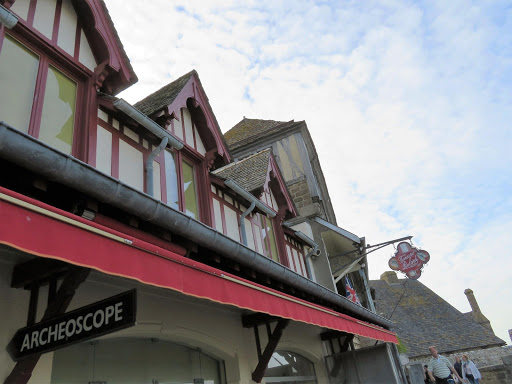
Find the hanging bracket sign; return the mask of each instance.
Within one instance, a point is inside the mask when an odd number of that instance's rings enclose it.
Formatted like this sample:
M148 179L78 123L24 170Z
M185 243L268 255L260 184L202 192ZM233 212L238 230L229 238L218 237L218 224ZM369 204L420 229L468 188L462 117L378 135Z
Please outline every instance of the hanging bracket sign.
M94 338L126 328L134 325L136 321L136 289L126 292L41 322L18 330L7 346L7 350L13 360L18 361L26 357L44 353L68 346L72 344Z
M430 256L428 252L423 250L419 250L406 242L400 242L397 247L394 257L391 258L388 263L389 266L392 270L404 272L409 279L417 279L420 277L423 266L425 264L430 260Z

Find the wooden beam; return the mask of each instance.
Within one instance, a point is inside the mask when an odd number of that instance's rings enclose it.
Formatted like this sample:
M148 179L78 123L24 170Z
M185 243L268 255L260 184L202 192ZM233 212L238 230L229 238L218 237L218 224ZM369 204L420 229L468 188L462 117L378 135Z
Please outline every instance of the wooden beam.
M41 321L43 321L65 313L71 301L75 294L76 290L87 277L91 269L79 268L81 267L70 266L69 272L65 276L63 281L55 296L54 300L49 304L43 316ZM41 355L34 355L17 362L10 375L5 379L4 384L26 384L32 376L32 373Z
M280 319L279 317L272 316L262 313L254 313L256 314L246 315L242 316L242 324L244 328L250 328L252 327L261 325L276 321Z
M265 349L262 355L259 359L258 365L252 374L252 378L256 383L260 383L263 378L269 362L282 336L283 331L289 323L290 320L281 318L274 329Z
M35 284L40 285L49 281L57 276L62 275L70 269L71 265L61 261L37 257L33 259L15 266L13 270L11 284L11 288L20 288L31 287Z
M349 334L345 332L329 330L329 331L322 332L320 335L322 341L326 341L328 340L335 339L349 335Z

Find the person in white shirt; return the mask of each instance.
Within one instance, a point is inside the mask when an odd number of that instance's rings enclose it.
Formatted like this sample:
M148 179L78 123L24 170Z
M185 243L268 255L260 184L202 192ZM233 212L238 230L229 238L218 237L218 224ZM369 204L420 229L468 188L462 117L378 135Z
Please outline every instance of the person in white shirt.
M476 366L469 358L467 354L463 354L462 357L463 361L462 364L462 368L463 378L469 380L469 384L479 384L479 380L482 377L479 371Z
M456 371L453 366L447 358L438 354L437 350L435 346L430 346L429 350L432 356L432 357L428 365L428 373L432 381L436 383L448 383L453 382L451 375L452 372L462 383L462 379Z

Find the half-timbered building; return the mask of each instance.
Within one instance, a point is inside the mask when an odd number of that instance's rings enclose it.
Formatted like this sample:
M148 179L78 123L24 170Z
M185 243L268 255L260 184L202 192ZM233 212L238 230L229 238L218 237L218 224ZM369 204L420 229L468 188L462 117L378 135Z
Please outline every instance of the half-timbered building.
M138 81L102 0L0 0L0 311L0 379L7 383L181 383L318 382L403 382L391 344L398 342L390 321L350 301L322 283L327 277L311 271L310 258L317 249L316 241L296 227L285 225L299 213L271 150L263 150L239 161L233 160L197 73L191 71L133 105L115 95ZM368 352L354 349L353 336L384 342ZM127 292L129 301L118 301ZM371 361L373 370L363 369Z

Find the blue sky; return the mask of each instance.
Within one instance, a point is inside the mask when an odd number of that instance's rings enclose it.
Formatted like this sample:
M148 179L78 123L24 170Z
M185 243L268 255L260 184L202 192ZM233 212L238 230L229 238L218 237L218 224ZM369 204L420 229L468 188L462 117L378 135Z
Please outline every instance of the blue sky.
M128 2L121 0L105 0L140 82L121 95L131 102L135 102L192 69L197 70L223 133L244 117L278 120L305 120L315 143L331 195L339 226L366 238L370 244L414 234L413 243L431 253L431 262L425 267L421 281L464 313L471 311L463 290L470 287L498 336L511 344L507 329L512 328L512 256L512 177L512 5L507 1L431 1L419 2L395 0L371 1L172 1ZM369 256L370 278L377 279L387 268L387 261L394 250L390 247Z

